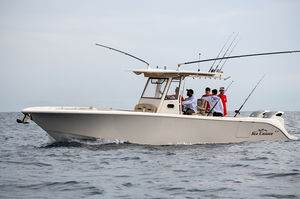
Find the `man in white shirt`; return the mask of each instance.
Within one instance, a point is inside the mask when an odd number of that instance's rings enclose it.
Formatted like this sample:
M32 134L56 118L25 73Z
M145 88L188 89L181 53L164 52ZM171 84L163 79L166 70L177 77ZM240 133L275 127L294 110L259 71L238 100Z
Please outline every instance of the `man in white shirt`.
M211 111L213 114L213 116L218 116L222 117L224 114L224 110L223 105L221 99L217 96L217 92L219 92L215 89L213 89L212 92L212 96L210 96L206 99L208 100L212 110Z
M183 101L182 103L184 107L183 106L183 110L184 114L188 115L192 115L192 113L196 113L197 111L197 100L193 95L194 93L192 89L187 89L187 94L188 98Z

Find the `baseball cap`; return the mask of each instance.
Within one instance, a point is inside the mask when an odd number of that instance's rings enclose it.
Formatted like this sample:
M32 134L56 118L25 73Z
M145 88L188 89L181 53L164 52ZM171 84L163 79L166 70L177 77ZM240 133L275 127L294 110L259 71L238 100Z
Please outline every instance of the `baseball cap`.
M187 92L191 92L193 95L194 91L191 89L186 89Z

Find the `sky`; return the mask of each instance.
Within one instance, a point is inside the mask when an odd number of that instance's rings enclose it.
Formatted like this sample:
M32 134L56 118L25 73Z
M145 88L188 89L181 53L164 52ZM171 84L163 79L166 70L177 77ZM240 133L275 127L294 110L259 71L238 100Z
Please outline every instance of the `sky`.
M0 0L0 112L18 112L25 108L35 106L90 106L102 108L133 109L138 102L146 80L143 76L138 76L126 70L147 68L145 64L127 56L96 46L95 42L125 51L143 59L150 63L150 67L165 66L169 69L176 69L178 63L197 60L201 52L201 59L215 58L231 33L238 32L240 41L231 55L289 50L300 50L300 0L254 0L250 1L230 0L216 0L206 1L198 0L132 1L113 1L90 0L86 1L62 0L41 1L37 0ZM232 76L228 81L220 80L186 79L185 88L194 88L195 96L199 97L203 94L205 87L217 88L229 85L232 80L235 81L227 92L229 110L237 110L262 76L267 75L245 105L244 110L267 110L300 111L300 53L228 60L224 68L224 76ZM210 64L183 65L182 69L208 71Z

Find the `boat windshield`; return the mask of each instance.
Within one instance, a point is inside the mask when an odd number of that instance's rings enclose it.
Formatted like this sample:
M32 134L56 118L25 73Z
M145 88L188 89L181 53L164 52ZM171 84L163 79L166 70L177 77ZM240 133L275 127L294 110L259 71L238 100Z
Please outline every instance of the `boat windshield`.
M149 78L147 85L145 89L142 97L145 98L153 98L160 99L162 96L164 92L166 85L168 81L168 79L166 78Z
M179 95L179 89L180 83L180 79L172 79L171 83L168 90L167 94L165 98L165 100L177 100Z

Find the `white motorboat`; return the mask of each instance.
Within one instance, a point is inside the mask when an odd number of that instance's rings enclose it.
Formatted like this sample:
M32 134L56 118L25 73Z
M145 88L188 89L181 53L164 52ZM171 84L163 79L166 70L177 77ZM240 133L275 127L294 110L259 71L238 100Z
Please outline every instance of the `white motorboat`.
M184 115L182 111L182 101L183 83L184 79L190 77L194 78L229 79L223 77L222 69L227 59L244 57L268 55L288 53L299 53L300 51L288 51L241 55L235 56L225 56L229 49L231 49L231 53L236 44L231 47L238 35L236 35L225 53L223 57L218 57L231 37L226 42L216 59L200 60L178 64L177 70L155 69L151 69L148 62L130 54L117 49L99 44L95 45L119 52L136 59L148 65L146 69L132 70L135 74L139 75L143 74L148 80L138 103L133 110L123 110L101 109L90 107L86 108L74 107L37 107L27 108L23 110L24 116L22 120L16 120L20 123L26 123L26 120L31 119L57 141L69 140L75 138L83 139L96 138L122 141L140 144L161 145L185 143L187 144L208 143L232 143L248 141L260 141L265 140L272 141L297 140L298 138L289 134L284 127L283 112L272 112L262 111L254 112L248 117L237 117L233 116L223 117L213 117L210 113L206 113L205 100L198 100L197 113L190 115ZM215 61L217 60L226 60L220 68L212 66L208 72L199 72L180 70L182 65L200 62Z
M284 127L283 112L268 112L266 111L254 112L248 117L235 117L231 116L221 117L214 117L205 113L205 107L199 104L204 101L199 100L198 113L191 115L183 115L182 108L181 97L183 90L183 80L190 77L197 78L225 79L221 71L213 72L201 72L180 70L178 66L178 70L154 69L149 68L142 70L132 70L135 74L140 75L142 74L148 78L146 85L138 103L133 110L123 110L101 109L90 107L83 108L75 107L33 107L22 110L25 116L21 122L25 122L30 118L56 140L59 141L69 140L75 138L95 138L124 141L132 143L156 145L181 144L214 143L232 143L250 141L274 141L297 140L298 138L288 133ZM179 88L179 93L175 93L176 88Z

